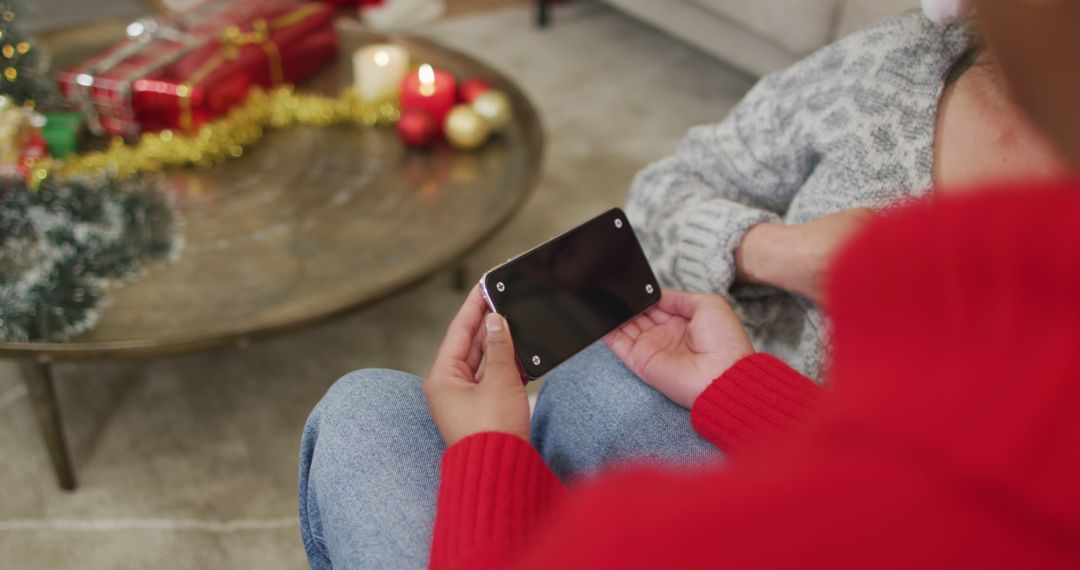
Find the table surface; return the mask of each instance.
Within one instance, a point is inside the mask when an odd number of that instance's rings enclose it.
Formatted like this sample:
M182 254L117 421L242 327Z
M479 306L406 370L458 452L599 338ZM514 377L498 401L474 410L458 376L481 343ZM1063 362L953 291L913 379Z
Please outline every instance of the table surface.
M185 244L178 261L149 261L142 277L108 289L97 327L64 343L0 343L0 356L46 359L67 359L151 356L247 342L254 338L310 325L364 306L400 291L454 264L490 236L517 211L535 187L543 158L544 139L537 111L520 89L501 73L468 56L417 38L393 37L415 57L463 77L482 76L511 97L515 119L505 132L475 152L458 152L443 146L424 152L407 151L392 128L301 127L269 132L240 158L208 169L178 169L165 174L165 183L184 221L180 231ZM123 22L107 22L54 33L42 38L53 52L54 68L61 69L123 37ZM337 21L342 49L334 65L300 88L334 94L352 80L348 54L361 44L380 39L345 19Z

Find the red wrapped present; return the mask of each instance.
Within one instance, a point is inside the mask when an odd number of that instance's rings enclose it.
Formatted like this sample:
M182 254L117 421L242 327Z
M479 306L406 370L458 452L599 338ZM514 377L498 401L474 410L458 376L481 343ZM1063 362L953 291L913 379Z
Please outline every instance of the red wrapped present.
M373 6L377 6L383 4L384 0L319 0L325 3L340 8L340 7L353 6L363 8Z
M300 82L334 59L337 53L337 39L332 26L333 7L319 3L283 2L271 0L208 0L192 9L161 19L140 20L128 26L128 39L82 64L62 73L59 79L63 96L86 114L88 127L96 134L111 134L132 137L144 131L167 129L190 130L222 114L243 100L251 88Z

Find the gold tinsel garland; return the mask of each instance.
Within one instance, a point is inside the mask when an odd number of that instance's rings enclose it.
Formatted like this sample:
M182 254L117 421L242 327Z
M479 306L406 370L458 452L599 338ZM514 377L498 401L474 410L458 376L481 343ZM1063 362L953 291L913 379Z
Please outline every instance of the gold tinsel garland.
M207 167L242 155L245 148L259 141L265 130L302 125L321 127L346 124L368 127L395 122L399 117L399 111L395 101L362 102L354 92L347 90L339 97L294 92L292 87L285 86L268 91L254 89L244 101L222 117L206 124L190 133L167 130L143 134L136 143L129 145L119 138L114 139L108 149L69 156L62 160L43 160L34 165L31 174L31 182L35 187L47 177L65 178L108 173L120 178L182 166Z

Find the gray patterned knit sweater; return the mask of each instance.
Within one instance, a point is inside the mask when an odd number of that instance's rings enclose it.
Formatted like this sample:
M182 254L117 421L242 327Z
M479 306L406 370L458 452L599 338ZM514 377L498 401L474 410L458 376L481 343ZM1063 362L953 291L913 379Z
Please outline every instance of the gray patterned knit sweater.
M761 222L801 223L854 207L880 208L930 191L934 135L939 99L951 68L971 47L970 35L960 24L942 28L918 12L881 23L826 47L787 70L764 77L721 123L692 128L673 155L647 167L633 181L626 210L662 283L669 287L726 294L746 323L757 349L776 355L812 378L820 377L825 361L826 325L818 308L808 300L771 287L735 283L734 251L749 228Z

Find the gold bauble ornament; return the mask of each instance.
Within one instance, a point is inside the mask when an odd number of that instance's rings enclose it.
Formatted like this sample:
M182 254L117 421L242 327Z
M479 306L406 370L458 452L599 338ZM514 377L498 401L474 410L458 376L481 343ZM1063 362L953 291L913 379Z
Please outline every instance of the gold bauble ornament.
M458 149L469 150L476 148L486 141L490 133L491 129L487 121L469 106L464 104L459 104L454 107L446 117L444 124L444 131L449 142Z
M484 92L475 98L471 105L472 109L487 121L492 131L502 131L512 120L512 108L509 98L501 91L492 89Z
M28 116L21 108L16 106L12 100L5 96L0 96L0 165L14 165L19 161L31 135L32 130Z

